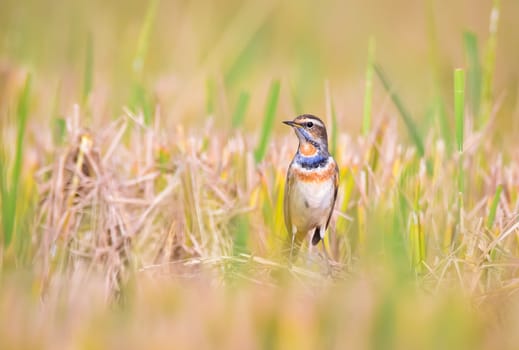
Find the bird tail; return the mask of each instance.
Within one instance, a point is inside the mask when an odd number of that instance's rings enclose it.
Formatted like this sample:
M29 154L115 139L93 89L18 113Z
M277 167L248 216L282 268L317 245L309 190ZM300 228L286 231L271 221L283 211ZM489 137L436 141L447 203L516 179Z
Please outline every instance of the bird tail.
M312 237L312 245L316 245L320 242L321 238L319 227L317 228L316 228Z

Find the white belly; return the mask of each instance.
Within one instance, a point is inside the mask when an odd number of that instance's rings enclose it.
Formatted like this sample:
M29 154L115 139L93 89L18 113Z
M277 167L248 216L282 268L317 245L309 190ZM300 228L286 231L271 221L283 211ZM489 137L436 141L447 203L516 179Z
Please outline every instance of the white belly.
M296 181L290 194L290 209L292 224L300 231L305 232L318 226L325 225L333 205L334 195L335 190L334 185L334 179L322 182L310 182Z

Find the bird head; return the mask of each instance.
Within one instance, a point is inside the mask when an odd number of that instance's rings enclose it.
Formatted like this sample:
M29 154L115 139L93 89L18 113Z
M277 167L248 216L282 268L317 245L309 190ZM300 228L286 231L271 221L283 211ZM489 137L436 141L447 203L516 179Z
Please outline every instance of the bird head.
M291 121L282 121L293 128L300 142L300 148L305 145L312 146L321 151L328 151L328 145L326 128L322 120L315 116L306 114L297 117Z

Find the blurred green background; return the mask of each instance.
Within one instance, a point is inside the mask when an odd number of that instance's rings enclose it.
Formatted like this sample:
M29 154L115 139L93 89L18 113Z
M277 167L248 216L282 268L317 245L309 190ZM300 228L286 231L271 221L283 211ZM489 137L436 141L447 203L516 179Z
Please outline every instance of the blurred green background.
M230 118L241 92L250 94L250 112L245 120L249 128L257 127L255 111L262 110L271 79L282 79L280 119L302 112L324 115L324 83L329 81L343 130L356 134L360 128L369 37L376 41L376 60L385 70L416 119L423 120L436 91L451 91L453 68L468 65L464 54L463 33L468 30L477 36L480 56L484 60L492 1L404 1L261 1L159 1L149 28L147 41L140 38L150 2L129 0L123 3L116 1L20 1L4 0L0 5L0 57L3 68L13 66L33 71L37 90L48 90L48 99L40 98L41 105L52 103L58 84L60 87L60 107L63 114L81 95L89 39L92 45L94 98L103 101L105 117L118 115L131 98L133 82L138 79L153 102L158 102L171 119L203 121L209 108L220 119ZM519 50L519 32L516 21L519 5L515 0L501 1L494 92L503 97L506 113L500 120L509 124L516 109ZM385 92L375 83L374 113L388 109ZM212 86L217 92L214 104L206 97ZM447 92L444 97L452 109L452 96Z

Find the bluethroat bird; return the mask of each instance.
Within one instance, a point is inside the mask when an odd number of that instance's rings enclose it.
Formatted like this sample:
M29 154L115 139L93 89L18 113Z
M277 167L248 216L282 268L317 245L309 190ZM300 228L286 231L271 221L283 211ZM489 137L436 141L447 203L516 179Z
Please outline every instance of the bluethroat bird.
M311 242L315 247L324 237L332 215L337 195L339 180L339 175L337 163L328 151L328 144L326 128L322 120L313 115L305 114L297 117L292 121L283 122L293 128L299 140L299 146L287 172L284 199L284 214L286 227L291 240L290 251L290 257L292 261L294 249L296 255L302 242L309 232L313 232ZM326 250L323 242L323 250L326 255Z

